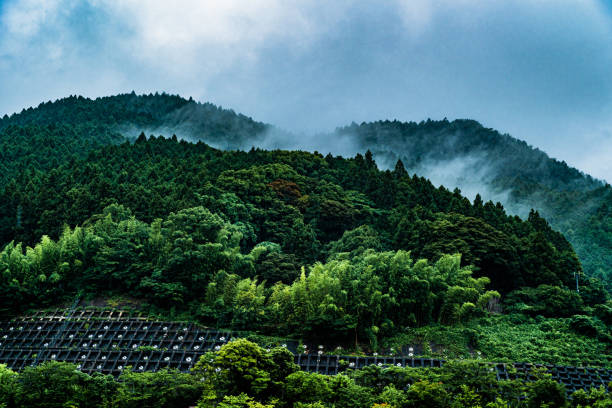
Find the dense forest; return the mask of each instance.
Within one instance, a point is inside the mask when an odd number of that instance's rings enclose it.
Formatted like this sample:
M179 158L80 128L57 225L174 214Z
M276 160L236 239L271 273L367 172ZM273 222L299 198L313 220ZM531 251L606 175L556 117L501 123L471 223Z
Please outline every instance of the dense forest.
M292 297L277 282L288 285L311 284L332 292L332 284L316 283L315 279L339 279L339 290L356 278L366 286L354 289L371 302L370 293L379 292L390 310L421 286L424 300L410 299L417 306L431 308L401 315L421 323L429 323L444 304L438 293L456 287L459 307L466 302L476 304L486 287L503 294L540 285L570 287L581 267L569 243L534 211L526 221L506 215L501 205L479 201L470 202L458 193L435 187L425 179L408 176L400 162L394 171L378 171L370 153L350 159L297 152L251 150L247 152L215 150L207 145L141 135L134 143L107 146L45 172L29 170L12 179L3 189L0 239L7 244L1 254L8 272L3 277L8 285L18 282L19 302L7 297L3 310L16 304L22 307L74 293L81 288L119 290L152 295L151 302L189 304L213 283L219 288L236 278L251 278L253 287L264 284L274 288L274 298ZM595 279L583 287L583 297L593 294L587 305L605 300L601 285ZM301 266L313 265L307 277L299 275ZM320 295L340 303L343 297ZM412 275L415 281L397 284ZM377 326L383 322L373 318L369 323ZM354 294L346 300L361 303ZM380 319L392 317L380 310ZM362 305L369 312L374 308Z
M520 140L484 127L474 120L436 121L427 120L419 123L411 122L383 121L339 128L336 133L339 137L350 137L361 150L371 149L378 159L391 163L400 158L408 170L426 177L431 177L444 184L478 191L485 197L502 201L508 212L526 217L531 208L535 209L544 217L572 243L587 275L599 277L612 290L612 210L612 189L610 185L570 167L566 163L549 158L545 153Z
M60 305L77 297L126 297L137 300L143 309L211 326L264 335L309 340L355 352L374 352L415 341L445 346L422 353L451 359L478 356L492 360L610 366L612 303L603 281L585 273L571 242L534 209L523 218L509 214L501 203L464 197L459 189L451 190L408 172L415 164L398 159L387 170L379 168L370 149L349 158L297 151L251 149L247 151L217 149L199 140L211 140L216 146L235 147L262 136L270 127L229 111L164 94L144 96L129 94L95 100L73 97L29 109L0 121L0 315L8 318L29 310ZM332 378L297 372L280 351L271 352L243 342L233 344L201 361L194 373L127 374L122 382L74 373L56 386L72 388L76 398L91 398L86 406L139 406L137 402L102 400L98 387L111 387L117 398L132 398L135 386L142 397L168 391L169 396L149 398L160 401L180 395L195 395L189 402L222 407L426 406L423 401L440 398L436 406L474 407L479 406L506 406L506 400L538 407L543 393L567 405L565 392L546 378L529 386L497 383L486 376L459 376L468 367L451 365L438 371L356 372ZM12 404L37 406L20 390L69 367L51 364L16 373L0 370L0 382ZM541 171L559 180L548 189L555 192L575 179L576 191L607 191L597 183L561 164ZM175 124L192 140L141 133L127 138L136 129L161 129ZM607 397L596 392L575 396L574 401L603 407ZM244 357L253 375L225 366L227 359ZM409 127L459 126L460 122L429 122ZM603 214L595 233L604 233L608 216ZM157 381L174 387L154 389Z
M486 200L501 201L508 213L526 218L533 208L569 240L578 255L586 275L598 277L612 291L612 210L609 204L612 200L612 190L608 184L586 175L562 162L550 158L543 152L515 138L484 127L474 120L436 121L428 120L420 122L385 121L350 125L305 144L326 152L343 145L342 151L371 152L383 168L392 168L398 159L402 160L406 170L451 188L458 186L474 197L477 191ZM259 145L300 148L300 137L208 103L200 103L164 93L138 96L132 93L92 100L81 97L72 97L46 103L0 119L0 154L2 158L0 182L5 182L14 175L13 168L23 169L26 165L41 169L53 168L65 157L79 157L96 147L135 138L142 132L169 137L175 134L181 139L194 142L202 141L212 146L225 149L247 149ZM47 139L31 136L39 132L39 126L44 126ZM33 145L5 141L27 138Z

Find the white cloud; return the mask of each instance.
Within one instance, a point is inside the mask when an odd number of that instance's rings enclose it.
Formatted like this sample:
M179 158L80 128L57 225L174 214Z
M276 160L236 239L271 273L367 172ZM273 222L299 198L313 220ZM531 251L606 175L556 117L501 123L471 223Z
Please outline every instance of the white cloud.
M573 149L573 153L567 161L569 165L574 166L582 171L595 177L606 181L612 184L612 122L607 125L600 124L594 124L592 128L585 127L583 130L574 130L576 148Z
M65 56L65 34L70 31L70 27L65 24L65 19L70 13L74 5L74 1L50 0L23 0L6 3L0 15L0 58L8 58L21 61L20 71L27 71L32 64L32 60L37 59L39 63L44 63L47 68L58 64Z
M234 0L214 1L186 0L147 2L132 0L117 1L99 0L94 3L104 9L111 16L127 25L132 36L124 39L124 46L134 57L171 71L203 70L208 74L218 72L233 64L245 64L256 62L259 50L271 43L291 43L297 49L307 47L312 39L327 28L339 14L337 7L314 1L251 0L247 1Z
M42 25L55 19L60 9L61 0L22 0L7 5L1 19L2 23L7 29L10 34L21 38L30 37L38 33Z

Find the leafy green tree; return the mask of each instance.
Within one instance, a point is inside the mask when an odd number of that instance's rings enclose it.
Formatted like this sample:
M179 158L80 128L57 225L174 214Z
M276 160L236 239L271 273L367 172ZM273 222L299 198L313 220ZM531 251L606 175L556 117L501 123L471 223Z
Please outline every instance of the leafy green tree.
M406 393L406 407L411 408L442 408L450 406L451 397L440 383L432 383L425 381L420 381L413 384Z
M18 375L17 373L7 368L5 364L0 364L0 408L7 408L13 405L15 397L15 389L17 385L17 381Z
M452 408L461 408L482 407L482 401L480 395L476 391L465 385L461 385L461 393L453 397L453 401L451 405Z
M293 254L284 254L279 244L267 242L257 244L251 251L250 254L253 260L257 276L271 284L278 282L282 282L286 284L290 284L299 276L300 266L297 257Z
M580 313L583 309L582 298L574 291L561 287L549 285L541 285L536 288L525 288L512 292L506 297L505 302L509 309L532 315L553 316L557 316L568 317Z
M260 403L254 400L250 397L243 393L237 396L224 396L222 401L216 406L219 408L272 408L275 406ZM198 404L197 408L204 408L209 405Z
M194 405L202 393L203 388L200 382L192 375L179 372L175 370L163 369L156 372L148 372L136 373L130 370L123 371L119 379L121 385L113 399L115 406L125 408L147 407L156 408L165 408Z
M527 406L530 408L553 407L558 407L563 408L569 405L566 398L565 386L551 379L542 379L537 381L530 387L527 398Z
M331 378L330 383L331 392L328 398L334 407L335 406L341 408L355 408L367 406L371 406L374 402L374 397L372 391L368 388L355 384L354 380L347 376L340 374Z
M26 368L20 374L15 393L15 399L18 406L37 407L65 407L69 406L88 407L96 407L107 404L117 390L117 383L107 379L103 376L91 377L77 370L75 366L71 364L56 362L48 362L39 366Z
M602 386L598 388L593 387L587 392L582 389L577 390L571 394L571 400L570 402L572 407L604 407L608 406L612 403L612 399L608 391Z
M220 350L212 355L208 354L202 356L193 369L196 374L211 384L218 395L238 395L242 393L254 396L260 396L265 394L272 381L271 369L273 365L272 356L256 344L244 339L237 339L222 346Z
M314 403L327 400L331 393L331 387L329 383L329 378L323 375L314 373L309 373L300 371L289 375L286 379L286 398L288 403L302 402L303 403Z
M349 231L345 231L341 238L338 241L330 242L328 251L331 257L341 253L348 253L350 258L360 255L367 249L372 249L376 251L383 251L383 246L377 231L368 225L363 225L361 226Z
M236 286L236 291L233 303L233 309L232 328L241 329L252 327L257 327L262 321L265 315L264 306L266 299L264 291L264 283L258 285L256 281L248 278L238 282Z
M405 406L407 403L406 396L403 390L398 390L394 385L390 385L385 387L381 394L380 393L379 399L382 403L386 404L390 407L397 407L397 408Z

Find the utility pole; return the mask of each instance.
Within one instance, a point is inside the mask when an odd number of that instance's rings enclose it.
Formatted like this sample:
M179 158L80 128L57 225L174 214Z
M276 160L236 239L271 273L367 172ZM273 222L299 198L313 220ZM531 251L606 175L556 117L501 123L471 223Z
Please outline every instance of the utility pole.
M574 273L575 277L576 287L576 292L579 293L579 282L578 273L576 272Z

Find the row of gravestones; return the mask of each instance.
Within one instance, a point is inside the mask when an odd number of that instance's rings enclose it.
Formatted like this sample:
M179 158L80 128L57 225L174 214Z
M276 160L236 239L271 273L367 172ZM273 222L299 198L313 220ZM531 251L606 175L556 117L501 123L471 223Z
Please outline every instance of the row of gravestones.
M511 364L496 364L497 379L502 380L523 379L528 381L535 380L534 369L542 370L551 375L551 378L565 385L567 391L572 392L579 389L597 388L603 386L607 391L612 385L612 370L607 368L579 367L531 364L527 363L515 363Z
M479 365L481 369L490 371L495 373L498 380L524 379L530 381L536 379L534 369L543 370L550 374L552 378L564 384L567 390L572 392L578 389L585 389L602 386L607 389L612 381L612 370L605 368L591 368L545 365L534 365L525 363L505 364L493 364L484 362ZM440 367L444 364L444 360L421 358L385 357L321 356L305 355L295 355L295 361L302 370L327 374L336 374L346 369L360 369L367 366L374 365L382 367L394 366L399 367Z
M120 309L105 310L94 308L77 308L71 312L70 317L71 320L90 320L94 319L101 320L125 320L129 319L136 320L136 319L145 320L145 318L134 316L132 312ZM29 321L41 320L54 321L62 321L66 319L66 309L56 309L53 311L38 311L30 315L21 317L13 320L22 322Z
M0 362L17 370L47 360L68 361L77 364L82 371L89 372L97 371L118 376L128 366L137 371L149 371L167 367L187 372L205 351L217 349L231 339L231 333L226 331L204 330L194 325L174 322L159 322L128 318L112 320L99 320L86 313L86 319L72 317L68 322L48 315L8 322L0 322ZM296 343L289 343L288 348L295 354L295 361L303 370L325 374L336 374L346 369L359 369L369 365L412 367L441 367L443 360L414 358L410 347L408 357L361 357L325 355L320 349L315 353L297 353ZM612 371L604 369L547 366L537 366L547 370L553 378L565 384L568 390L602 385L607 386L612 380ZM495 371L498 379L531 378L529 372L532 366L516 363L513 370L508 370L504 364L490 365L490 369ZM104 318L106 314L95 316Z
M47 348L51 347L66 348L117 349L139 349L143 347L149 347L162 350L190 350L194 351L218 348L230 340L231 332L205 329L192 325L171 322L131 321L71 321L67 322L38 320L23 322L0 322L0 348Z
M87 314L86 319L81 317L82 311L75 316L62 320L54 315L44 315L7 322L0 322L0 348L48 348L53 347L64 348L121 349L135 350L145 347L163 350L177 350L194 351L218 348L231 340L232 332L204 329L192 324L128 318L121 320L108 320L92 318ZM287 340L284 345L294 353L321 353L323 346L313 347L303 346L304 348L297 350L298 344L294 341ZM403 356L414 357L415 351L412 346L407 346L402 349Z
M0 364L5 364L11 369L20 370L37 362L54 360L74 363L80 371L89 373L96 372L118 376L129 367L135 371L156 371L166 367L185 372L189 371L203 354L203 352L187 351L129 351L122 350L116 351L53 349L0 349ZM499 380L520 378L531 381L536 378L532 372L533 368L545 369L556 380L564 384L568 391L603 386L607 388L612 379L612 370L600 368L585 368L554 366L534 366L519 363L512 365L482 363L482 369L494 371ZM366 357L298 354L294 356L296 364L303 370L322 374L333 375L348 369L359 369L372 365L383 367L442 367L444 360L420 358L380 357Z

